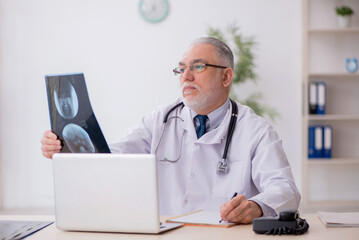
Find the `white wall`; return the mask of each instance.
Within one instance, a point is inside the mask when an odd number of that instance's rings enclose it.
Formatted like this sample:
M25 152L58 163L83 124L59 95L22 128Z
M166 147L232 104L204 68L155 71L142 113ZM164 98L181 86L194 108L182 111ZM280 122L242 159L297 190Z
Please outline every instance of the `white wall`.
M155 106L168 103L179 96L178 84L171 71L190 42L195 38L206 35L207 26L223 28L234 21L240 26L243 34L256 36L258 42L257 57L257 73L260 79L257 86L250 85L243 88L242 92L257 89L264 92L266 103L277 109L282 117L275 124L293 168L296 181L300 185L301 128L301 0L295 0L196 0L169 0L171 9L168 18L158 24L150 24L141 19L138 9L139 0L126 1L110 0L0 0L0 149L2 196L3 206L7 208L24 207L51 207L53 203L52 172L51 161L42 157L40 150L40 141L43 131L50 128L44 74L84 72L92 105L103 132L108 142L112 142L119 138L145 114L151 112Z

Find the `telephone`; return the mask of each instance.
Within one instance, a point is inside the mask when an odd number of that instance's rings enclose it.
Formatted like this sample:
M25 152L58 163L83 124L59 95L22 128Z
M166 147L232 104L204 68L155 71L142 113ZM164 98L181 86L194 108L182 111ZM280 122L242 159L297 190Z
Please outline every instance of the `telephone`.
M300 235L308 231L309 225L305 219L299 218L299 212L296 210L290 209L281 211L278 217L263 217L257 218L253 220L253 231L259 234L276 235Z

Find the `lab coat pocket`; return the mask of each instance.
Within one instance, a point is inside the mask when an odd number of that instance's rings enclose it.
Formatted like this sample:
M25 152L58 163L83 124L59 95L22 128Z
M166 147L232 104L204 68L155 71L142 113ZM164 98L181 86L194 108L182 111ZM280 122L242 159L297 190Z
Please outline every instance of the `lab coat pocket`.
M244 168L244 162L242 161L238 161L230 163L229 164L229 172L226 174L222 174L220 175L216 174L215 179L213 183L213 188L212 193L213 197L223 199L223 198L230 199L234 192L236 192L240 194L244 191L243 187L244 187L244 172L243 166Z

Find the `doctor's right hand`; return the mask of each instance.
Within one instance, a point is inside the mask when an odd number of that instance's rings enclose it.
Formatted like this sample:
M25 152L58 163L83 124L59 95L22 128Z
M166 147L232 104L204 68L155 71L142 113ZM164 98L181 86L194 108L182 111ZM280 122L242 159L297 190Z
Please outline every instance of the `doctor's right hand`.
M52 159L53 154L58 153L59 153L62 147L61 141L58 139L57 135L50 131L51 130L46 130L48 131L45 131L41 140L41 148L43 156L44 156L47 158Z

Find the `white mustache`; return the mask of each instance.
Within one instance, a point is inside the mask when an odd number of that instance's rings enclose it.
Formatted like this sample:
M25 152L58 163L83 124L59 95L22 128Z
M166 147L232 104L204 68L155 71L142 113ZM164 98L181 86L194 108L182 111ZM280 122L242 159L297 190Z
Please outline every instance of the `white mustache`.
M181 88L183 93L184 88L187 87L192 87L200 91L201 90L199 86L197 84L188 82L185 82L182 86Z

